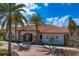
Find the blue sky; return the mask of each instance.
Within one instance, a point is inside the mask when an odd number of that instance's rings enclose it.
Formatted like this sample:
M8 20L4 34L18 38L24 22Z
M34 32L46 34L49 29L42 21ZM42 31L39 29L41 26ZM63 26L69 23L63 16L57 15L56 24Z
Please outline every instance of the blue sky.
M41 8L39 10L37 9L33 11L38 12L44 17L48 17L46 18L51 17L55 17L59 16L62 17L60 16L71 15L73 17L79 17L78 15L79 15L78 11L79 13L79 7L78 9L79 5L79 4L74 3L76 4L70 4L56 3L51 3L46 6L40 3L36 5L39 5Z
M47 24L58 25L56 26L66 27L68 24L68 19L67 18L71 16L76 23L79 24L79 4L77 3L27 3L26 6L27 15L31 14L38 13L46 20L43 21Z

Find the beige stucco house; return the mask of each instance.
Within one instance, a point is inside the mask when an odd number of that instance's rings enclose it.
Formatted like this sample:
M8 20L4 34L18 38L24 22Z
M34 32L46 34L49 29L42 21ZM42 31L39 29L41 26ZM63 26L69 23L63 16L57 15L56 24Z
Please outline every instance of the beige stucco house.
M40 24L39 27L40 35L39 39L40 37L39 42L46 43L50 41L52 39L51 43L53 43L53 42L57 44L64 44L65 39L64 38L65 34L67 34L69 32L67 28L59 27L54 25ZM24 41L22 40L27 40L34 41L36 36L36 31L35 24L34 26L33 24L28 26L26 25L23 27L17 27L17 37L16 35L17 39L17 40ZM14 26L13 28L12 26L12 40L15 40L15 31L14 33L15 29ZM8 33L4 36L6 36L6 38L9 36L7 35Z

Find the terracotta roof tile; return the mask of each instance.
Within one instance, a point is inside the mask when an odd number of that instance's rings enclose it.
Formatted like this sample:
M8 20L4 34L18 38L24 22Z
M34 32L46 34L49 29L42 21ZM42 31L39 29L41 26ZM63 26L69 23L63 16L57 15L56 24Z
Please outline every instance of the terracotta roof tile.
M53 25L41 24L39 24L39 30L44 33L68 33L69 32L67 28L60 27ZM17 28L17 30L21 30L24 31L22 30L29 31L35 31L36 29L37 28L33 25L29 26L24 26L24 28L20 27Z

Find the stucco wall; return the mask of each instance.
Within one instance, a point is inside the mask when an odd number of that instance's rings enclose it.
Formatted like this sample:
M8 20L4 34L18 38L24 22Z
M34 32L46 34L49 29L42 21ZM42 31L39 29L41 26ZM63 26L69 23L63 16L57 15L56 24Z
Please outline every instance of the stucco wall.
M20 40L23 40L24 37L22 36L27 33L31 33L33 36L32 40L34 40L34 36L36 36L36 32L34 31L22 31L21 34Z
M49 42L49 38L50 39L53 37L55 41L54 42L54 43L59 44L64 44L64 34L41 34L43 35L42 39L43 37L42 42ZM58 36L58 39L56 39L56 36Z
M11 40L15 40L15 30L12 29L12 35L11 33L12 37L11 35ZM18 40L18 30L16 33L16 40ZM9 35L8 31L5 36L6 36L6 40L8 40L8 33Z
M54 42L57 44L64 44L64 34L48 34L42 33L42 42L45 42L43 43L48 42L49 42L49 39L53 37L55 40ZM22 35L26 33L32 33L34 37L35 35L36 37L36 35L35 31L27 31L29 32L25 31L22 31L21 34ZM14 29L12 32L15 34ZM18 38L18 31L17 33L17 38ZM56 36L58 36L58 39L56 39ZM19 37L22 39L24 38ZM7 32L7 34L8 34L8 33ZM6 35L6 37L7 37L7 36ZM13 37L13 39L14 39L14 38ZM17 39L17 40L18 40L18 39Z
M34 32L36 31L22 31L21 34L22 35L26 33L32 33L34 37L36 33Z

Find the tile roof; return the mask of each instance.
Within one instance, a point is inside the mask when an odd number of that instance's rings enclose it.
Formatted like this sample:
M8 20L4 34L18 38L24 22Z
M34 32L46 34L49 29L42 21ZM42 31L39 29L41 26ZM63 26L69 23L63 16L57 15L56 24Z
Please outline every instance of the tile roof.
M53 25L41 24L39 24L39 28L40 32L45 33L68 33L69 32L67 28L60 27ZM22 28L23 27L18 27L17 30L26 31L35 31L36 29L35 25L30 25L32 26L25 26Z

